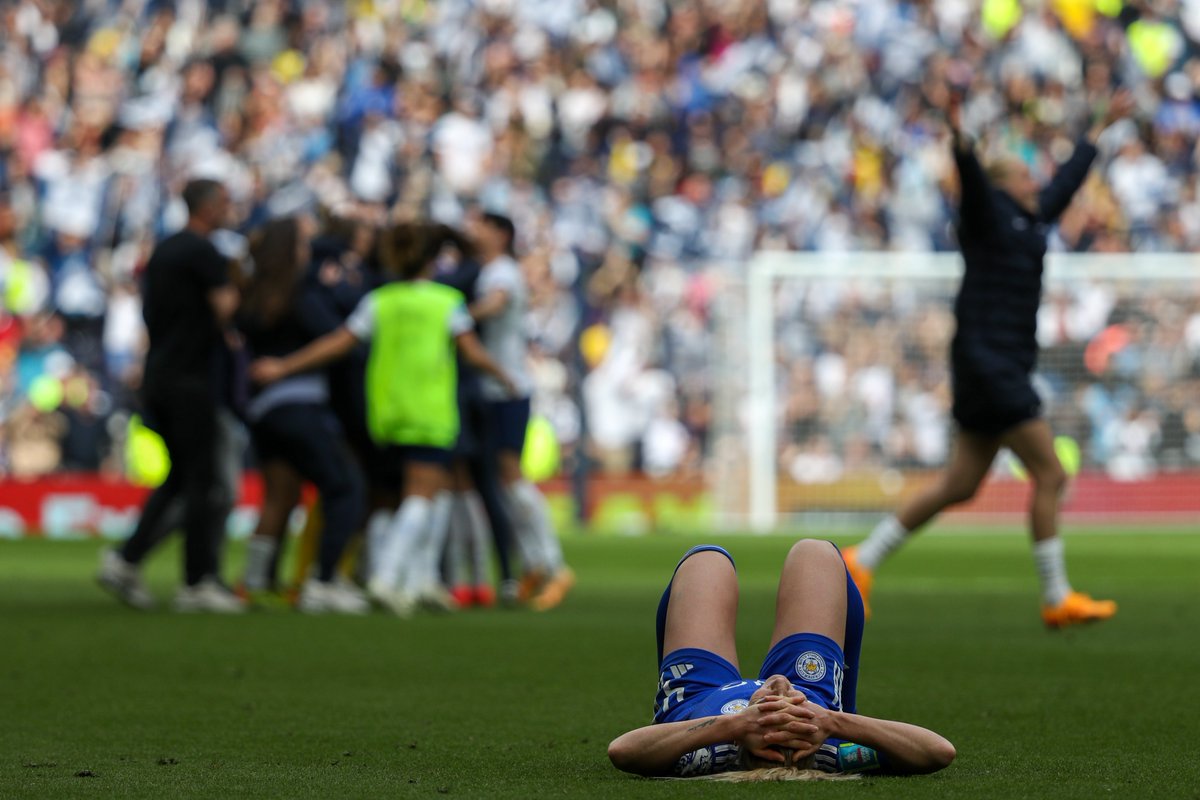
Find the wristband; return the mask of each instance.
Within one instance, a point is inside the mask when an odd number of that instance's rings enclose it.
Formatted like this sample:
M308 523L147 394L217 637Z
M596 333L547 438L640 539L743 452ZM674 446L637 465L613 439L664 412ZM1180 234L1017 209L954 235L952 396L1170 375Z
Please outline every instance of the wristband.
M846 773L853 773L877 770L882 767L882 759L877 751L869 747L851 742L843 742L838 745L837 760L839 771Z

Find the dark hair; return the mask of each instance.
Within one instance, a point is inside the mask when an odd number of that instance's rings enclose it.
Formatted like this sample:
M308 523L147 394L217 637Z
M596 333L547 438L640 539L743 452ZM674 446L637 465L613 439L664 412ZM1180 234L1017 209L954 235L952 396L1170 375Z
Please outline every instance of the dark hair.
M183 190L182 196L190 215L195 215L206 205L214 199L218 192L224 188L220 182L212 179L193 179L187 183Z
M273 328L291 309L297 289L303 277L307 265L302 263L298 255L299 225L296 217L284 217L269 222L250 236L250 253L254 265L252 274L246 288L242 306L243 315L252 327Z
M379 260L385 271L393 277L405 280L411 280L419 276L447 245L452 245L465 256L470 256L474 250L471 242L461 233L448 225L426 222L422 223L398 223L387 228L379 238L378 249Z
M515 236L515 228L514 224L510 218L501 214L491 212L487 212L482 215L482 220L487 224L502 231L507 236L507 243L505 249L511 256L514 252Z

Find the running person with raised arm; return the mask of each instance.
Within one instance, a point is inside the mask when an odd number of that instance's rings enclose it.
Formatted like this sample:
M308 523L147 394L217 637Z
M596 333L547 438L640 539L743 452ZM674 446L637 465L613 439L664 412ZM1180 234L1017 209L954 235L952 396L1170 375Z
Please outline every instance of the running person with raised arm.
M755 679L743 678L738 666L735 631L738 599L737 577L732 557L723 547L700 545L684 554L660 602L656 623L660 675L653 724L624 733L608 746L609 757L617 768L642 775L684 777L717 776L726 780L807 780L839 773L929 773L946 767L955 759L955 747L942 736L919 726L858 715L855 703L863 625L863 605L834 545L826 541L802 540L791 547L780 576L775 622L769 651Z
M527 372L528 340L524 326L529 293L521 268L513 255L515 228L510 218L494 213L482 213L474 226L473 237L482 267L476 289L478 298L471 308L472 317L480 324L482 341L494 360L513 378L514 386L508 387L485 377L481 388L490 412L483 432L484 446L498 462L501 481L512 513L513 533L524 571L520 594L537 610L547 610L558 605L575 583L574 573L566 564L541 491L522 474L521 458L531 411L532 381Z
M955 304L957 328L952 344L953 412L958 432L950 461L934 485L906 502L896 514L883 520L863 543L844 552L846 563L864 598L868 598L875 571L885 558L945 508L970 500L983 482L1000 447L1008 447L1024 465L1033 483L1030 520L1034 557L1041 584L1043 622L1052 628L1109 618L1116 613L1117 604L1074 591L1067 577L1062 539L1058 535L1058 508L1068 478L1055 453L1051 429L1041 414L1041 402L1030 380L1038 355L1036 327L1048 233L1082 185L1097 154L1096 141L1107 125L1126 116L1132 109L1132 96L1121 90L1046 186L1039 188L1025 163L1009 156L982 167L975 154L973 142L961 129L959 100L952 100L948 117L955 161L961 182L958 237L966 268Z

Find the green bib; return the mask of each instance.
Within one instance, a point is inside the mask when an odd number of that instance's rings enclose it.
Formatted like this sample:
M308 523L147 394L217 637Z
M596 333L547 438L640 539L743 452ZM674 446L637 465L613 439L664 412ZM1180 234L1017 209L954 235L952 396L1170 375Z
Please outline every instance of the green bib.
M374 329L366 375L368 423L372 437L378 444L452 448L459 434L457 391L456 347L450 332L450 316L465 301L460 291L435 283L422 281L390 284L370 293L374 314Z

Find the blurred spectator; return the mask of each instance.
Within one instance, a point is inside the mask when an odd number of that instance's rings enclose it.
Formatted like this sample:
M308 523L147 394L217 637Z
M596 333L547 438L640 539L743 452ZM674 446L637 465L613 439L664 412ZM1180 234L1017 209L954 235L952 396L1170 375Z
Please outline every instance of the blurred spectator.
M245 231L275 216L311 209L372 226L392 217L459 222L474 204L514 217L531 291L530 324L542 359L565 366L541 371L553 395L538 402L570 443L585 419L589 437L580 451L613 468L688 469L707 442L715 350L713 303L756 248L954 250L949 216L952 166L938 131L948 83L967 87L966 122L1043 173L1064 157L1087 114L1102 110L1117 83L1137 89L1141 118L1125 128L1107 167L1084 188L1053 241L1061 251L1190 250L1200 246L1196 137L1200 127L1200 14L1196 3L1014 4L1009 14L984 13L978 0L925 3L866 0L854 4L779 0L540 0L536 2L265 0L88 2L15 0L0 9L0 335L4 451L22 437L12 426L31 425L29 382L79 369L114 402L94 412L124 418L139 380L144 344L135 279L155 241L183 226L182 185L189 177L215 177L229 187ZM937 331L917 334L926 319L945 326L944 308L873 299L845 306L814 291L801 308L784 309L780 356L808 365L789 376L786 425L809 464L880 462L929 466L944 454L945 379ZM1149 397L1136 364L1117 380L1048 375L1061 407L1084 407L1071 424L1096 432ZM1042 315L1041 343L1068 360L1111 322L1116 297L1104 286L1049 299ZM1194 400L1159 413L1164 464L1196 463ZM1194 381L1200 326L1195 306L1175 297L1191 365L1157 363L1155 380ZM44 348L47 324L73 367L35 374L15 352ZM584 376L574 367L580 329L608 339ZM1138 353L1163 353L1168 341L1138 343ZM848 334L861 324L873 327L864 346ZM64 468L61 457L45 457L36 472ZM688 455L678 460L680 424L688 431ZM1092 459L1112 450L1097 433Z

